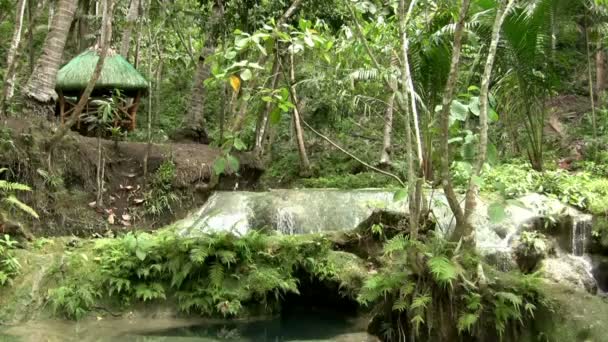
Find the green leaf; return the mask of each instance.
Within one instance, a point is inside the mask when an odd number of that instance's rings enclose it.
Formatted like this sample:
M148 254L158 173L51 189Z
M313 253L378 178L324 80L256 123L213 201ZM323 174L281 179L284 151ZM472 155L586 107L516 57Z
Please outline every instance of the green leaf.
M450 111L450 124L451 124L456 121L460 121L462 122L466 121L467 117L468 117L469 107L457 100L453 100Z
M231 171L234 172L238 171L239 167L239 162L237 158L231 155L230 154L227 158L228 165Z
M252 73L250 69L245 69L240 73L240 77L243 81L247 81L251 79L252 77Z
M488 208L488 214L489 218L492 223L498 223L502 221L506 218L505 205L503 202L496 202L491 204Z
M310 47L314 47L314 43L310 35L305 35L304 38L304 42Z
M482 177L474 175L474 176L471 177L471 182L477 186L480 187L482 187L484 182Z
M233 50L231 50L227 52L224 57L229 60L230 60L234 59L237 55L237 52Z
M144 261L146 259L147 253L144 251L138 248L135 252L136 255L139 260Z
M213 166L213 169L216 175L219 175L225 172L226 160L224 157L219 157L215 162Z
M39 218L39 216L34 209L22 202L13 195L9 195L9 196L3 199L4 202L19 209L37 219Z
M488 118L489 122L496 122L499 120L499 116L498 114L494 109L490 107L488 111Z
M480 97L474 96L476 97L472 97L469 103L469 109L475 116L479 116L480 114L480 110L479 103L480 105L479 98Z
M280 108L279 107L275 107L270 114L270 120L271 124L278 124L280 121L282 112Z
M408 190L404 188L396 191L393 198L394 201L397 202L404 200L408 195Z
M246 147L245 143L244 143L240 138L236 137L234 139L234 145L233 143L234 148L240 151L244 150Z

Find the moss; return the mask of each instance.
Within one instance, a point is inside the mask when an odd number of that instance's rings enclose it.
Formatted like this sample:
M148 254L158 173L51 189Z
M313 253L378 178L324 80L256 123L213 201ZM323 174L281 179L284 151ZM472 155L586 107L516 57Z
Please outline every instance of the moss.
M604 298L586 293L578 292L566 287L558 285L547 284L543 286L543 291L546 295L552 301L552 305L541 312L535 323L536 332L536 336L531 336L521 341L538 341L537 337L542 337L542 341L560 342L565 341L579 341L598 342L605 341L608 334L608 325L605 324L605 320L608 315L608 301Z
M296 182L296 185L309 188L331 188L348 189L371 188L398 188L399 184L393 179L375 172L361 172L363 173L353 174L331 175L324 177L306 179L301 179Z

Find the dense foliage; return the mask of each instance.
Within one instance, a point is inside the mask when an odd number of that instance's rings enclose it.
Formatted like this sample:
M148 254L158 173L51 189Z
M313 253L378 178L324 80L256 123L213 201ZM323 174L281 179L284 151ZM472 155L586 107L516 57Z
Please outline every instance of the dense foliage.
M246 313L246 308L261 311L273 311L279 308L282 296L289 292L298 293L299 276L311 277L320 281L335 281L343 287L344 295L352 295L362 281L356 260L330 250L330 242L321 236L276 237L254 232L240 238L230 234L205 235L198 238L183 238L170 230L154 234L128 234L120 238L98 241L92 254L73 253L68 264L70 271L60 286L49 291L49 298L56 311L74 319L80 318L93 307L99 298L109 298L120 306L140 302L170 300L176 302L180 311L215 316L241 316Z

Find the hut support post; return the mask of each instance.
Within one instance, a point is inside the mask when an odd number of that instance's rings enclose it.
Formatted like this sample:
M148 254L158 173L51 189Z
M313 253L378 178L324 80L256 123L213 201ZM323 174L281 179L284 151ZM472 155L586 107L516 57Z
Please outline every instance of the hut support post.
M130 129L131 131L135 129L136 127L136 117L141 98L141 91L137 91L136 96L132 105L129 109L129 113L131 121L130 124Z

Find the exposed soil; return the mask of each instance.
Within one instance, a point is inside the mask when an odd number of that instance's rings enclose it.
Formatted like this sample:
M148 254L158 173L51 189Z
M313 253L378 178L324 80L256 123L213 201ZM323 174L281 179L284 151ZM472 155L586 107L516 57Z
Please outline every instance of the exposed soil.
M206 145L191 143L148 144L136 142L101 140L104 187L103 207L94 206L97 190L98 140L71 132L54 148L51 157L45 144L54 128L44 121L9 119L3 126L9 129L11 143L0 147L0 167L11 169L11 174L3 177L32 186L33 192L23 195L23 200L34 208L42 218L38 221L19 216L19 222L28 222L34 235L72 235L86 236L133 229L153 229L181 217L188 211L202 204L212 189L252 188L262 171L261 163L247 153L236 154L240 164L239 172L227 171L227 175L218 178L214 175L212 166L221 153L219 149ZM163 214L152 217L143 213L145 192L150 190L150 178L164 161L172 161L176 168L171 189L181 200L179 205ZM148 153L146 175L144 164Z

